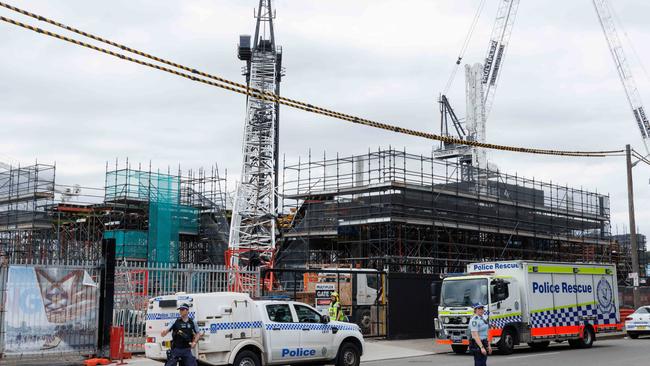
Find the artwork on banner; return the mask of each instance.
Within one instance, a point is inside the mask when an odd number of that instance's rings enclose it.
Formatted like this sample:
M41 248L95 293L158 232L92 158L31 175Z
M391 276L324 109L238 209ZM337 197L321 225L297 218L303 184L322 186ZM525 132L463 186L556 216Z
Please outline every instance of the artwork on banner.
M8 276L4 326L6 331L4 339L4 350L6 354L19 353L23 354L40 353L49 350L56 352L75 352L94 347L96 343L99 289L92 277L85 270L41 267L10 266Z
M331 300L330 299L331 295L336 289L335 284L331 283L317 283L315 286L315 293L316 291L315 299L316 303L315 304L316 309L323 314L327 314L327 311L330 305Z

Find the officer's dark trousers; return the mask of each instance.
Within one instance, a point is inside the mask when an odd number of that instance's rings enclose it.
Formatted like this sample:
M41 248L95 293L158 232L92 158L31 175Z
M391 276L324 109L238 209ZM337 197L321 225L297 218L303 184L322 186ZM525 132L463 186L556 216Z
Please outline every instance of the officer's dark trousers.
M488 358L487 354L483 355L479 347L472 347L472 351L474 358L474 366L486 366L487 356ZM488 350L488 345L486 340L482 340L483 345L484 349Z
M182 366L198 366L195 358L191 352L191 348L174 348L171 350L171 354L164 366L176 366L178 361L182 361Z

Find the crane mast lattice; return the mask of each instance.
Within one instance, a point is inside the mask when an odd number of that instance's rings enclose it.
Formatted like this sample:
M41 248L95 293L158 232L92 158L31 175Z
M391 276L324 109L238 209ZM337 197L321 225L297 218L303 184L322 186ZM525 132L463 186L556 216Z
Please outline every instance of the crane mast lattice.
M234 198L227 262L232 268L240 268L256 266L272 267L276 241L276 222L278 154L278 117L279 107L277 103L252 97L247 97L247 113L244 130L243 147L243 160L241 178ZM275 45L273 22L274 16L271 0L260 0L255 16L257 21L254 39L249 36L241 36L237 56L247 64L244 70L248 85L252 88L273 93L279 94L281 77L283 73L281 65L282 55L281 48ZM239 289L246 284L239 283Z
M636 122L641 133L642 139L647 153L650 154L649 146L650 134L650 124L646 115L641 98L619 36L616 27L612 9L608 0L592 0L595 9L617 70L620 79L622 83Z

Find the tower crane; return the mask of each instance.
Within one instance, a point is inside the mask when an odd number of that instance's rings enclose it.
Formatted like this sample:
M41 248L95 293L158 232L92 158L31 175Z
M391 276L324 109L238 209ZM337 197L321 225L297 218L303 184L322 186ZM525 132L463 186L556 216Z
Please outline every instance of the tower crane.
M620 79L624 88L628 102L631 108L636 122L640 131L647 154L650 154L649 146L650 134L650 125L638 90L630 67L616 28L615 22L613 16L613 11L608 0L592 0L595 9L617 70Z
M278 151L279 105L274 102L250 96L247 99L247 113L244 130L242 154L243 158L241 178L235 194L229 238L229 248L226 254L226 264L235 269L255 266L273 267L276 239L277 196L276 192L278 172ZM241 35L238 47L238 58L246 63L244 73L249 87L279 95L282 75L282 49L276 45L273 23L274 15L271 0L260 0L256 13L256 26L254 38L251 43L251 35ZM234 290L244 290L247 285L251 285L243 275L238 275Z
M520 0L500 0L495 21L492 30L489 44L483 64L466 65L466 119L464 124L456 115L446 95L447 90L444 91L439 100L441 115L441 134L451 136L449 122L452 122L457 137L465 140L484 142L486 138L485 133L486 121L494 101L496 91L507 49L511 36L519 5ZM441 143L440 147L434 153L435 157L444 159L455 158L465 165L470 165L483 169L487 168L487 159L484 149L445 143ZM456 63L456 68L460 65L470 37L476 25L480 11L483 6L482 1ZM456 72L455 69L445 89L449 87Z

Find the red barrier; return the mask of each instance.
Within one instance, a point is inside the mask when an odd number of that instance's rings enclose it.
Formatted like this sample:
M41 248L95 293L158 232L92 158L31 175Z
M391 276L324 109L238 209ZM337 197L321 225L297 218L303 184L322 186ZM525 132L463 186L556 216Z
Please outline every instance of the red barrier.
M122 362L124 358L129 358L130 354L127 355L125 352L125 341L124 337L125 335L123 325L118 327L112 327L110 334L110 356L111 360L117 360L121 361L117 364L119 365L126 364Z

